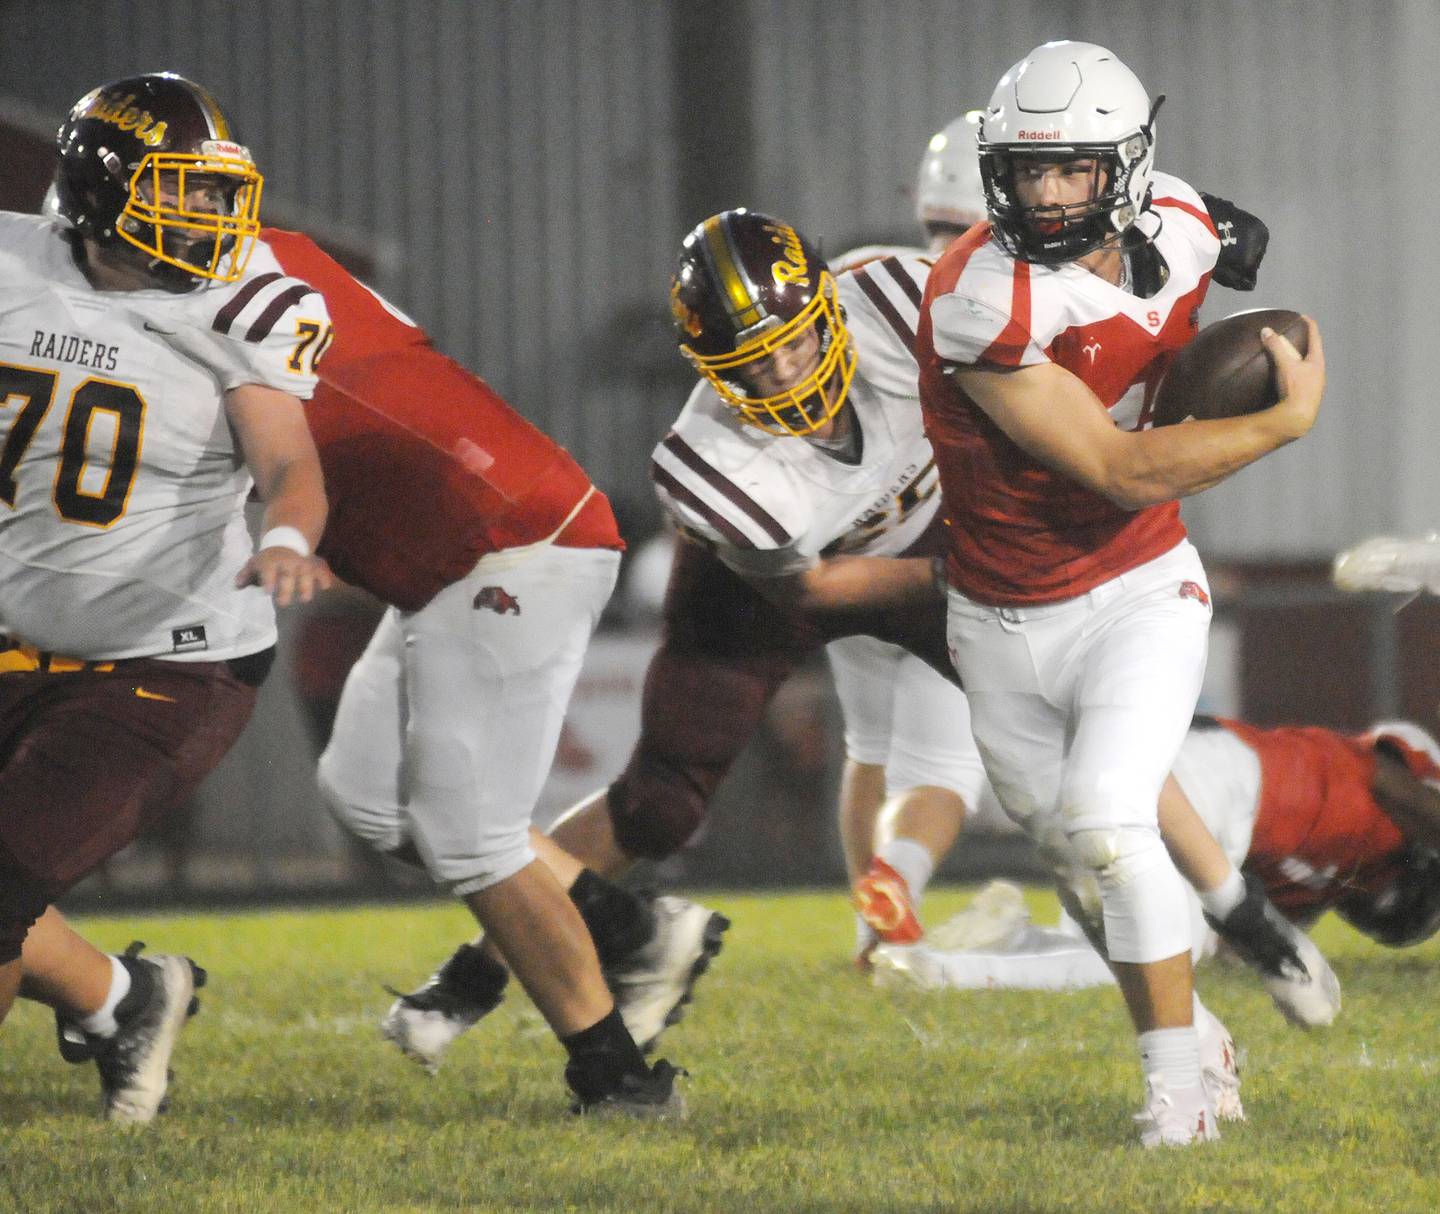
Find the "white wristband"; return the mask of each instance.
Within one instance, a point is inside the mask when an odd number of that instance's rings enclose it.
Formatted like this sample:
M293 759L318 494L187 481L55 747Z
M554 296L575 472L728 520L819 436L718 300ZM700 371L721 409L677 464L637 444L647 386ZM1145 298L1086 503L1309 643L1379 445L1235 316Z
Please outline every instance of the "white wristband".
M303 557L310 557L311 548L303 533L298 528L291 526L278 526L269 529L259 539L257 551L272 547L282 547L295 551Z

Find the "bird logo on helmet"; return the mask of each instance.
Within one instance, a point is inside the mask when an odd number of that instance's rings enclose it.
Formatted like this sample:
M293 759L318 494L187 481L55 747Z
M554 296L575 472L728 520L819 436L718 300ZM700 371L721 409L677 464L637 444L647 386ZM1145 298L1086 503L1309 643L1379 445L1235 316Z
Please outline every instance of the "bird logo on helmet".
M263 181L248 150L238 142L214 98L198 85L173 73L148 73L99 86L75 103L57 135L59 162L46 206L50 213L85 238L103 245L128 245L146 256L146 267L160 285L186 290L206 279L232 283L242 275L259 232L258 208Z
M855 352L847 331L835 280L821 256L793 227L777 219L741 208L710 216L686 237L671 288L671 306L682 353L744 422L774 434L803 436L823 427L843 406L856 366ZM815 358L791 381L761 388L755 382L762 369L787 347L808 349L813 336Z
M1164 96L1152 104L1136 75L1107 49L1090 43L1059 41L1041 45L1002 76L981 119L978 140L980 170L993 232L1001 246L1019 260L1053 266L1080 258L1127 233L1148 209L1154 160L1154 120ZM1062 205L1023 205L1016 187L1016 170L1021 164L1055 164L1082 160L1095 162L1089 198L1082 203Z

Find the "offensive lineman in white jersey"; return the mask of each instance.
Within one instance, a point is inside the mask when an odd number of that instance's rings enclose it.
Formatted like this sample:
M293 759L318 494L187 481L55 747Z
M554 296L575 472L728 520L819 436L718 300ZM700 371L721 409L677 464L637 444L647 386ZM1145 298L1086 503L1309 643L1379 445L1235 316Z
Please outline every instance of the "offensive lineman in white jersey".
M763 309L768 289L783 297L784 284L765 284L767 274L826 275L817 257L786 224L738 210L708 219L688 246L693 268L679 298L692 295L709 331L690 338L689 355L704 376L654 458L653 473L660 499L682 532L711 546L720 560L772 600L787 601L797 577L837 552L889 556L932 552L940 523L930 447L921 430L911 342L929 259L923 251L881 253L856 270L835 277L835 301L813 326L795 325L785 312L757 313L756 333L729 337L714 302L739 290ZM845 723L847 762L841 797L841 836L858 909L857 963L864 967L877 940L911 944L923 935L915 909L936 864L950 849L983 784L983 768L967 727L965 694L919 657L890 642L860 635L833 640L826 646ZM789 319L792 333L767 356L763 347L729 374L708 367L707 342L743 346ZM825 384L844 359L820 357L821 342L832 355L838 340L849 345L854 377L827 394ZM796 259L771 272L763 260L776 250L777 235ZM816 395L799 408L790 404L813 390Z
M97 1061L109 1118L141 1122L153 1118L165 1093L167 1059L204 974L181 956L111 958L92 949L45 908L148 825L185 799L240 734L274 652L274 608L330 584L329 569L310 555L327 518L322 476L300 403L315 386L314 364L329 338L329 317L320 295L255 258L261 177L209 93L182 77L160 72L100 86L77 102L59 133L59 162L46 217L0 213L0 619L0 723L6 757L0 771L0 1019L18 992L56 1006L66 1058ZM242 510L253 485L265 506L258 552L250 541Z

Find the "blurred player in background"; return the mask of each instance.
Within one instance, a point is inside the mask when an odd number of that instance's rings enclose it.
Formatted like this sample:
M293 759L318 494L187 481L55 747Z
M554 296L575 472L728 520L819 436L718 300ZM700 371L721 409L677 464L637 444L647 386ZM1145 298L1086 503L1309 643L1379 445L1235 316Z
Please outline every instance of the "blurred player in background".
M1159 805L1166 839L1193 811L1235 864L1245 866L1247 878L1263 887L1271 903L1300 927L1308 927L1330 908L1366 935L1389 947L1406 947L1429 939L1440 927L1440 744L1414 723L1383 720L1357 736L1317 727L1258 728L1238 721L1197 716L1186 736ZM1097 954L1072 934L1030 926L1022 907L992 891L987 898L999 914L976 914L948 933L944 924L922 949L881 951L878 962L931 986L1059 989L1111 981ZM1308 1002L1281 1006L1293 1022L1305 1028L1329 1025L1340 1008L1337 982L1326 999L1317 990ZM1197 903L1192 903L1193 955L1197 960L1215 946Z
M856 962L864 970L877 943L912 944L924 937L919 904L931 876L955 843L978 794L979 757L968 736L957 739L952 722L965 714L964 692L918 657L895 644L864 635L836 639L825 647L844 721L845 760L839 799L839 834L857 911ZM833 265L835 274L889 258L928 264L953 240L986 217L974 137L980 115L973 111L958 117L930 139L920 165L916 190L916 218L926 235L926 249L868 245L840 256Z
M1061 42L1039 47L1002 76L982 121L979 146L990 224L951 244L930 275L917 337L922 403L950 518L948 645L970 699L975 737L1002 805L1039 841L1059 840L1100 882L1107 947L1137 1033L1147 1096L1141 1120L1142 1145L1180 1145L1216 1137L1216 1109L1201 1076L1183 879L1166 852L1157 825L1157 798L1189 722L1203 675L1210 610L1203 567L1186 538L1176 498L1201 490L1309 430L1325 381L1317 331L1303 361L1283 338L1265 339L1284 393L1279 405L1248 417L1147 429L1145 409L1167 361L1197 332L1197 313L1224 245L1199 193L1153 170L1155 109L1135 75L1100 46Z
M1422 537L1376 536L1338 554L1333 562L1332 579L1337 588L1348 591L1380 591L1415 594L1423 592L1440 595L1440 534L1433 533Z
M274 655L275 605L307 599L332 578L311 552L327 517L321 469L302 409L330 323L324 301L306 282L274 272L257 241L261 176L208 91L178 76L159 72L104 84L78 101L59 131L59 160L46 217L0 214L0 376L4 382L0 531L0 715L5 733L0 802L0 1019L17 992L56 1008L65 1058L98 1063L107 1118L138 1123L154 1118L166 1094L168 1059L204 974L185 956L102 955L45 908L189 795L240 735ZM252 485L265 505L257 552L247 530L243 507Z

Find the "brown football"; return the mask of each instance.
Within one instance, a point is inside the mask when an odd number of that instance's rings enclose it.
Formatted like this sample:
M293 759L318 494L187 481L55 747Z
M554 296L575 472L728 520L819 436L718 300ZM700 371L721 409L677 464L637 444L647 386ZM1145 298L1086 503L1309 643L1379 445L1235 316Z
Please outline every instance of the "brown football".
M1190 419L1211 419L1247 415L1277 403L1278 390L1271 362L1260 341L1260 329L1267 326L1285 335L1302 355L1306 354L1308 331L1300 313L1285 309L1255 309L1230 315L1203 328L1192 341L1176 355L1156 391L1152 416L1157 427Z

